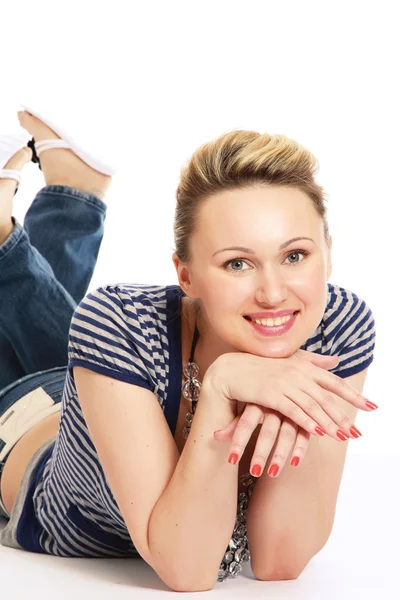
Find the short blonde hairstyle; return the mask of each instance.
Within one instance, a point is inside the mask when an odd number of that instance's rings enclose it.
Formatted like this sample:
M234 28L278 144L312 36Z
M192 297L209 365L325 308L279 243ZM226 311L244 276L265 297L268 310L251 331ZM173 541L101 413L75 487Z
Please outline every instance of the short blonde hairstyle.
M288 137L278 134L259 133L255 131L234 130L200 146L182 168L179 185L176 192L176 207L173 227L176 252L180 261L185 264L191 260L189 241L196 228L197 216L202 203L214 195L230 189L244 189L261 185L270 186L283 186L295 188L308 195L318 213L323 220L325 239L328 243L329 235L325 202L327 198L323 188L313 179L319 168L317 160L308 150Z

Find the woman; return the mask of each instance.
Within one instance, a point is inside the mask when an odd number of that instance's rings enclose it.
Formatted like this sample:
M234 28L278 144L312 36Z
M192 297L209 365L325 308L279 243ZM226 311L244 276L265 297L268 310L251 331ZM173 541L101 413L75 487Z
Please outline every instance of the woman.
M20 480L10 493L2 486L3 500L11 517L0 539L4 545L63 556L142 556L172 590L189 591L212 589L215 582L237 574L250 555L253 572L260 579L294 579L326 542L331 530L348 441L361 435L354 426L357 409L372 410L377 407L361 395L368 367L373 359L375 333L372 312L354 293L327 282L331 273L330 242L322 189L315 181L316 160L307 150L284 136L233 131L199 148L181 172L174 226L176 249L173 259L180 285L107 285L86 296L75 310L69 333L69 359L58 427L44 435L13 469L22 464ZM284 466L292 456L294 468Z

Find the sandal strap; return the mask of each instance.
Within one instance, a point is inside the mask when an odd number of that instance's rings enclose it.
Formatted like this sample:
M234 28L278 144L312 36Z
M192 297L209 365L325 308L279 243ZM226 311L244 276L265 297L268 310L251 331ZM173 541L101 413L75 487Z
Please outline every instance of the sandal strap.
M34 143L37 156L40 156L41 153L46 150L58 148L65 149L71 149L71 147L68 143L61 139L55 139L51 140L41 140Z
M2 169L4 170L0 170L0 179L13 179L20 183L21 179L21 172L17 170L11 169Z

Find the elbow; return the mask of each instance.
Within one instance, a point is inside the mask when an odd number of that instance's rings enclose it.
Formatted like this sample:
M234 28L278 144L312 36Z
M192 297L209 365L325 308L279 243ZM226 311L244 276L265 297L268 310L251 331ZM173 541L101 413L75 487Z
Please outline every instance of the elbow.
M149 564L168 588L172 591L177 592L195 592L208 591L212 589L216 583L217 577L212 582L209 577L201 579L198 573L196 579L188 577L188 573L183 577L181 572L180 574L173 573L163 565L163 568L158 567L153 563L147 562Z
M304 560L300 562L298 561L294 564L288 562L279 564L271 564L267 567L261 565L259 566L252 565L252 571L256 578L261 581L281 581L298 579L301 574L314 556L308 557Z
M280 581L293 580L299 577L300 573L286 567L281 568L276 568L272 570L266 571L260 572L262 573L256 572L253 568L253 572L256 578L261 581Z
M251 564L252 571L256 578L262 581L278 581L298 579L301 574L310 562L314 556L316 556L325 544L323 543L306 552L302 551L297 547L294 547L286 542L274 547L274 550L266 557L265 553L252 555Z
M160 578L169 589L176 592L195 592L208 591L212 589L217 581L218 573L213 574L201 572L201 568L198 568L196 573L190 572L187 568L178 570L176 563L172 566L170 563L168 567L164 562L162 567L153 563L152 566Z
M179 592L195 592L210 591L214 586L216 582L216 578L213 582L207 581L199 581L195 582L191 581L185 581L181 580L167 583L168 582L164 582L172 591Z
M214 587L214 583L213 585L204 587L204 586L195 585L195 586L190 585L180 586L168 586L172 591L177 592L185 592L187 593L192 592L196 592L209 591Z

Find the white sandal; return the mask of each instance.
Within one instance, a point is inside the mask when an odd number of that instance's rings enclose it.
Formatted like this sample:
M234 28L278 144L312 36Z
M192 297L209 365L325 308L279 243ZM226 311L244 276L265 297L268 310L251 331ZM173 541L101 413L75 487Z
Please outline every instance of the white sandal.
M18 182L17 191L21 178L21 172L14 169L5 169L3 168L12 157L20 150L25 147L32 136L29 133L25 134L6 134L0 135L0 179L12 179Z
M26 111L39 119L44 123L58 135L62 138L58 140L52 139L39 141L34 143L37 156L39 156L44 150L55 148L63 148L70 149L89 166L105 175L112 176L116 174L118 170L118 168L106 162L101 158L82 149L76 141L66 132L56 124L55 124L32 108L21 104L21 109Z

